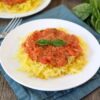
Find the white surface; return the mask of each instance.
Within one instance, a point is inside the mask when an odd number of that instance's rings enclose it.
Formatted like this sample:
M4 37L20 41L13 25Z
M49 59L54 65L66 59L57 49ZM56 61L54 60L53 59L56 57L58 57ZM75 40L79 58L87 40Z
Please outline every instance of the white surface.
M26 17L37 13L44 9L48 6L51 1L52 0L43 0L43 3L38 7L34 10L34 9L28 12L23 13L19 14L15 14L8 12L0 12L0 18L3 18L8 19L17 17L18 18L22 17Z
M0 53L0 58L2 66L5 71L12 79L21 84L28 87L35 89L42 90L53 91L69 89L80 85L84 83L90 79L96 73L99 68L100 62L100 46L99 44L93 35L88 31L82 27L74 23L68 21L55 19L39 19L41 20L37 20L26 23L20 26L19 26L8 34L2 43ZM82 37L87 43L89 47L89 50L88 63L85 67L83 71L76 75L66 75L62 77L54 79L44 80L36 78L29 78L26 73L16 71L20 64L18 63L16 59L14 59L14 55L15 55L18 49L19 45L20 38L25 36L29 34L26 34L36 30L48 28L57 28L62 27L68 30L72 33Z

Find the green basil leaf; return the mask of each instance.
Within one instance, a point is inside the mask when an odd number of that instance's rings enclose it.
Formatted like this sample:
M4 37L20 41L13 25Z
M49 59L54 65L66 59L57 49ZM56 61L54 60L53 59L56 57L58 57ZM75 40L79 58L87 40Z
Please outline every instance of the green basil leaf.
M83 3L73 8L73 12L80 18L83 20L87 19L90 15L92 13L92 9L89 3Z
M95 16L92 15L91 18L91 23L94 28L96 20Z
M37 44L41 46L45 46L50 44L50 41L45 39L41 39L41 40L36 41L36 45Z
M36 44L40 45L41 46L53 45L54 46L63 46L67 43L65 42L64 41L59 39L54 40L50 40L42 39L37 41L36 40Z
M53 47L54 46L63 46L67 43L62 40L58 39L54 40L52 42Z
M96 22L95 27L96 31L100 34L100 19L98 18Z
M100 33L100 0L84 0L85 3L83 3L73 8L73 10L77 16L83 20L89 25L93 27L96 31L96 32Z
M100 0L90 0L90 4L92 8L92 15L96 17L97 19L100 14L99 8L100 6Z
M100 32L100 16L98 19L94 16L91 16L91 23L92 25L99 34Z

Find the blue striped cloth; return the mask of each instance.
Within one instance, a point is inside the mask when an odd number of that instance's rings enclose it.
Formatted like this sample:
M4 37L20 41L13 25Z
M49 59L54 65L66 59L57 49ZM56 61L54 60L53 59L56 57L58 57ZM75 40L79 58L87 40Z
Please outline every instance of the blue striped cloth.
M100 87L100 69L95 76L86 83L78 87L68 90L52 92L42 91L31 89L23 86L17 83L8 76L4 71L0 65L0 69L1 73L7 81L9 85L13 90L15 94L18 99L19 100L79 100L90 93L91 92L97 88ZM65 6L61 5L62 6L59 6L48 11L41 14L35 15L36 16L32 16L25 18L24 18L22 23L26 23L25 22L37 19L44 18L55 18L67 20L74 22L84 27L90 31L99 41L100 39L100 35L99 35L92 29L78 18L67 8ZM1 26L0 28L2 28Z

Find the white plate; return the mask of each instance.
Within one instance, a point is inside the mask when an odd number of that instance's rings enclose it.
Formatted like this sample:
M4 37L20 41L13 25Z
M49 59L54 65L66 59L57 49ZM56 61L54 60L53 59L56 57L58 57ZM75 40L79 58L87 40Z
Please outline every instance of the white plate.
M42 0L43 2L44 3L40 3L42 4L34 10L34 9L28 12L23 13L19 14L15 14L7 12L0 12L0 18L10 19L13 18L18 17L16 18L22 17L26 17L37 13L44 9L50 4L51 0Z
M74 23L68 21L56 19L39 19L41 20L37 20L26 23L20 26L19 26L8 34L2 43L0 53L0 58L2 66L5 71L12 79L21 84L30 88L41 90L53 91L69 89L80 85L84 83L90 79L96 73L99 68L100 62L100 46L99 44L93 35L88 31L82 27ZM54 79L44 80L36 78L29 78L26 73L20 72L19 72L16 70L19 66L20 65L14 57L19 47L19 43L21 38L28 35L28 33L29 33L36 30L48 28L56 28L58 27L62 27L68 30L72 33L80 36L86 41L89 47L89 50L88 63L85 67L79 74L73 75L65 75L65 76Z

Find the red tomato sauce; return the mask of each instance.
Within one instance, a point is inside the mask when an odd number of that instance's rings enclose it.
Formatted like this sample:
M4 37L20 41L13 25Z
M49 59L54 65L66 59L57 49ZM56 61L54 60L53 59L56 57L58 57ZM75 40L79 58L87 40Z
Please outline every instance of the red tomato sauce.
M22 3L26 1L27 0L0 0L3 2L9 5L13 5Z
M44 64L49 64L55 67L58 67L63 66L68 63L68 59L70 56L74 56L76 58L82 54L82 49L79 44L79 40L77 36L69 34L54 28L51 28L43 30L33 32L30 36L28 36L26 40L23 44L22 46L27 54L28 54L30 58L34 61L40 62ZM36 43L37 40L41 40L39 39L45 39L49 40L60 39L65 41L66 43L66 45L57 47L55 46L49 45L45 46L41 46L37 44Z

